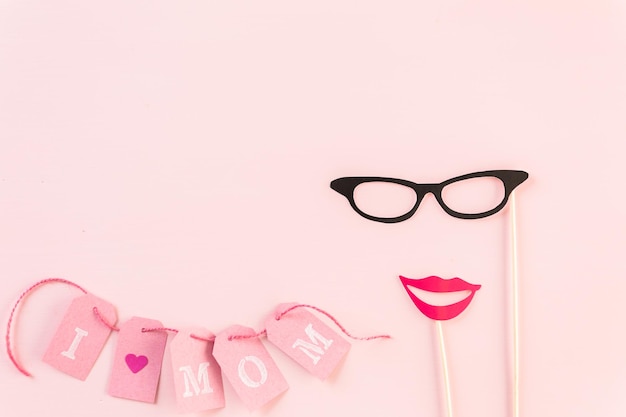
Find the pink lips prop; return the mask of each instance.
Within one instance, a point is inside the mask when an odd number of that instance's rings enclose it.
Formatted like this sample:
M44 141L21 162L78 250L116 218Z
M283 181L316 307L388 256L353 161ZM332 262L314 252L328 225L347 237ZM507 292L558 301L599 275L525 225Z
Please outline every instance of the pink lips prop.
M479 285L471 284L459 278L445 279L436 276L432 276L420 279L412 279L401 276L399 277L409 296L417 308L427 317L434 320L449 320L461 314L469 305L473 298L476 291L482 287ZM442 293L462 291L472 291L467 297L460 301L449 305L441 306L434 306L426 303L420 299L408 288L411 287L426 291L437 293Z

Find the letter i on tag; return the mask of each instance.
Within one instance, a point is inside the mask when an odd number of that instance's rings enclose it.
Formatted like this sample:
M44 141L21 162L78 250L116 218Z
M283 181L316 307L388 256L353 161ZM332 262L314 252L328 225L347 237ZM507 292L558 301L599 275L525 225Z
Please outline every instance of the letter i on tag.
M167 333L163 331L142 332L143 328L159 328L164 326L159 321L137 317L133 317L121 325L118 338L108 390L109 395L122 398L151 403L155 403L161 368L167 337Z
M217 335L213 353L223 372L244 404L251 410L258 409L288 389L288 385L282 374L259 338L255 334L253 329L241 326L232 326ZM250 336L245 338L230 339L232 336Z
M86 379L110 334L111 329L102 323L93 310L95 306L103 318L113 325L117 320L116 312L113 305L91 294L86 294L74 299L66 312L62 321L48 347L42 360L63 372L80 380Z
M192 338L192 334L201 338L208 339L215 336L206 329L199 328L181 329L170 343L170 348L176 397L179 412L186 413L199 412L224 407L225 403L221 369L212 354L214 342Z
M267 339L312 374L323 380L330 376L350 349L351 344L325 324L310 312L303 308L293 310L284 315L280 314L296 304L280 304L272 316L266 321Z

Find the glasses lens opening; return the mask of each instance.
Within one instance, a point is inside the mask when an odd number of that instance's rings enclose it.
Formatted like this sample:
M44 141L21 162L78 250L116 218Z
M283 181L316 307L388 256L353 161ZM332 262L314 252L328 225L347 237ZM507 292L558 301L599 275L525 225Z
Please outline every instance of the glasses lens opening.
M396 183L380 181L373 181L359 184L354 191L354 199L355 203L360 210L368 215L380 218L395 218L406 214L414 207L417 201L417 196L415 192L412 188Z
M492 176L484 176L457 181L447 185L443 189L441 195L443 202L447 207L456 212L470 215L484 213L489 211L499 206L505 198L505 187L503 182L499 178Z

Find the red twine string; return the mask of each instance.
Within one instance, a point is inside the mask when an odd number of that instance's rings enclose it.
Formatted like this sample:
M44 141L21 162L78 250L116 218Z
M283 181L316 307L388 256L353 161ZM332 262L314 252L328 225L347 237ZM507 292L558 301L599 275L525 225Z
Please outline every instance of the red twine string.
M100 322L111 330L114 331L119 331L119 328L114 325L110 323L102 316L97 307L93 307L93 311L95 315L100 321Z
M149 332L161 331L177 333L179 332L179 330L172 328L161 327L157 327L155 328L142 328L141 331L142 333Z
M13 319L17 319L17 311L20 304L28 295L41 286L52 283L60 283L75 287L87 295L87 291L77 284L68 280L60 278L48 278L37 282L24 291L22 293L17 300L12 309L7 323L5 339L7 353L11 361L18 370L23 374L27 376L32 376L18 361L13 351L11 341L11 330Z
M377 339L390 339L391 335L377 335L365 337L357 337L348 332L344 326L342 326L334 316L322 309L312 305L304 304L297 304L275 315L275 320L280 320L291 311L300 308L308 308L316 311L326 316L347 336L355 340L367 341ZM264 329L256 333L245 335L232 335L228 337L228 341L247 339L265 336L267 336L267 330Z
M177 333L179 332L179 330L174 328L161 327L158 327L154 328L142 328L142 332L148 332L161 331ZM214 342L215 340L215 336L208 337L204 337L196 335L192 333L188 336L190 337L197 340L209 342Z
M292 306L284 311L276 315L274 319L279 320L283 317L288 313L296 309L301 308L307 308L312 309L326 316L333 321L334 324L347 336L355 340L360 340L365 341L383 338L384 339L389 339L392 337L389 335L379 335L364 337L357 337L348 332L338 321L336 318L329 313L315 306L306 304L297 304Z
M241 340L255 338L267 335L267 331L264 329L254 334L240 335L230 335L228 338L229 341L236 340Z

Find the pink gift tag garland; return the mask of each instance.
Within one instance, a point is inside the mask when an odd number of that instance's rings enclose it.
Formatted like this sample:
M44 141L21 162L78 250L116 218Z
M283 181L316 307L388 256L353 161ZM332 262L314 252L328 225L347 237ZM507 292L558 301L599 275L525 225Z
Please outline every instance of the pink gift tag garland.
M111 328L102 324L100 318L106 317L109 322L116 322L116 313L113 305L91 294L85 294L74 299L67 311L53 338L48 347L43 359L47 363L61 371L81 380L85 380L95 363L111 332ZM94 309L99 312L99 317L93 314Z
M213 355L215 335L203 328L191 328L178 331L170 344L170 351L178 411L183 413L200 412L224 407L225 403L221 369ZM208 341L213 338L213 342Z
M256 410L286 391L289 387L282 374L259 338L259 334L251 328L235 325L219 333L216 338L214 350L214 355L221 367L225 377L227 378L242 401L250 410Z
M333 372L350 349L350 344L338 334L307 310L301 309L295 311L289 310L298 304L282 304L277 307L276 313L266 321L267 336L269 341L276 346L309 372L324 381ZM287 316L284 311L291 311Z
M167 336L165 332L145 332L146 327L162 326L161 322L154 320L134 317L120 326L119 333L108 390L109 395L122 398L151 403L155 402Z
M216 336L203 328L196 328L179 330L163 326L159 321L134 317L117 328L115 308L108 302L92 295L76 283L60 278L48 278L35 283L21 294L12 308L6 328L5 343L9 359L20 372L27 376L32 376L19 362L11 340L12 323L16 319L19 306L30 293L44 285L51 283L62 283L78 289L84 294L73 300L47 350L43 360L63 372L82 380L86 379L111 331L119 332L108 390L112 396L152 403L156 401L156 395L168 331L176 334L170 346L177 403L180 412L197 412L224 407L223 375L227 378L244 404L252 410L258 409L287 390L289 386L259 338L264 336L292 359L318 378L325 379L332 373L350 349L350 344L337 333L306 309L314 310L326 316L347 336L355 340L370 340L391 337L387 335L364 337L353 336L329 313L313 305L292 303L279 305L266 322L266 328L258 332L244 326L231 326Z
M37 282L22 292L16 301L10 313L6 328L5 340L6 350L10 360L19 371L26 376L30 377L32 376L21 364L18 360L16 354L13 352L11 340L11 329L14 318L16 318L19 306L33 291L45 285L53 283L61 283L78 289L84 294L88 294L87 291L77 284L68 280L61 278L48 278Z

